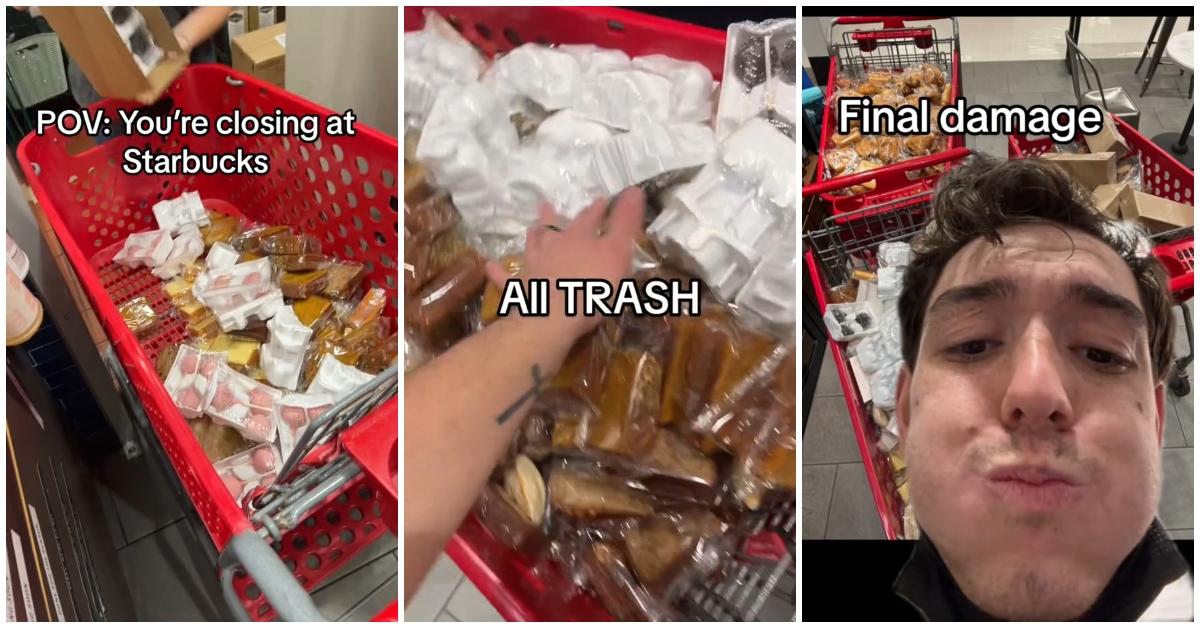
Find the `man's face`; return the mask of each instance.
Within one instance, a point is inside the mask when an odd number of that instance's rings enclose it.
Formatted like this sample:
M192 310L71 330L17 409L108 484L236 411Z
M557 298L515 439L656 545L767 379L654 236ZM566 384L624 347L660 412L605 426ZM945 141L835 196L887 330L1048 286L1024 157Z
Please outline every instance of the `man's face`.
M1071 619L1086 611L1151 524L1156 512L1161 484L1162 386L1153 379L1146 326L1133 274L1115 252L1091 236L1045 224L1001 228L1002 246L977 239L958 252L945 268L928 302L917 364L900 375L897 406L907 461L911 501L920 523L966 595L986 612L1008 619Z

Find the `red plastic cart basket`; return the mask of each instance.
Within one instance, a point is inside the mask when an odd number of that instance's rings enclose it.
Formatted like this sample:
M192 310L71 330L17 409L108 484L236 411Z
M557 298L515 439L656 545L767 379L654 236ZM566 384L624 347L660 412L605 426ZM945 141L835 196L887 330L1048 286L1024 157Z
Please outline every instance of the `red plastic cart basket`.
M386 316L397 316L398 145L395 139L359 124L355 136L328 136L323 127L319 141L309 144L293 136L169 136L145 138L120 137L72 155L71 142L58 128L24 138L16 153L26 176L96 312L170 462L224 561L231 550L240 566L222 580L237 591L240 606L254 619L271 619L277 612L269 601L287 599L290 606L311 607L311 601L290 604L294 597L280 597L276 586L313 588L381 534L396 530L396 478L397 406L394 397L344 432L313 450L305 461L311 464L346 456L357 471L311 510L312 516L284 533L275 551L287 561L293 580L279 584L283 568L254 570L263 561L258 548L268 547L225 487L155 372L155 358L162 349L188 340L184 320L172 315L159 281L145 269L131 272L110 262L127 235L155 227L151 205L189 190L197 190L209 208L264 222L289 225L320 238L326 252L365 263L368 283L383 288L389 297ZM188 114L218 115L234 111L330 116L331 111L262 81L215 64L187 67L158 104ZM163 152L227 153L237 149L271 155L271 172L261 176L202 175L130 176L121 171L122 151L135 144ZM116 306L141 294L149 298L162 320L152 335L140 341L125 325ZM105 100L90 109L106 111L116 125L116 109L132 109L134 104ZM391 443L393 448L366 445L364 441ZM297 609L280 607L284 617Z
M622 50L631 56L661 54L704 64L718 81L723 73L726 36L725 32L619 9L599 7L435 7L459 32L488 55L500 54L524 43L561 44L590 44ZM537 561L509 549L492 536L473 514L467 518L446 548L446 552L507 621L604 621L612 618L590 594L576 586L556 564L546 559ZM418 30L424 26L423 7L406 6L404 30ZM783 516L795 520L794 501Z
M817 184L828 180L823 156L835 131L834 95L839 76L851 75L864 80L868 71L877 69L896 70L929 62L950 72L951 103L961 94L959 33L956 17L870 17L836 17L830 27L829 43L830 65L817 166ZM870 171L871 177L854 179L859 183L875 180L875 188L870 192L854 195L832 194L851 185L835 185L821 196L832 205L835 214L852 212L868 206L880 206L903 197L911 197L930 189L938 177L938 173L923 175L912 170L913 159ZM951 23L952 37L941 37L934 27L906 27L907 22L947 20ZM835 37L836 27L882 23L883 28L872 30L858 29L841 33L843 39L839 44ZM949 135L946 149L936 155L964 146L964 135ZM833 181L841 181L849 177L835 177Z

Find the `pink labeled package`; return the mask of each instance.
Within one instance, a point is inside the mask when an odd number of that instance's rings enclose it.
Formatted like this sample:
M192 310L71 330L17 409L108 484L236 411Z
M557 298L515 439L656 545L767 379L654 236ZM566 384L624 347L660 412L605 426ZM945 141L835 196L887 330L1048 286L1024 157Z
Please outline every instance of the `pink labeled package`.
M240 503L255 489L268 487L274 482L283 460L275 446L268 443L264 443L248 450L234 455L217 462L214 467L233 497Z
M200 275L193 286L194 295L203 303L216 311L224 310L244 305L271 291L274 286L272 280L272 268L269 258L263 258L256 260L238 264L226 269L213 269Z
M237 430L247 439L254 442L272 442L276 434L274 415L276 403L282 395L279 391L237 372L225 364L221 364L216 370L204 410L216 423L227 425Z
M164 385L170 396L185 417L196 418L202 415L218 369L227 368L224 354L201 351L187 345L181 345Z
M292 450L307 427L325 412L329 410L333 403L333 397L323 394L286 394L276 405L277 427L279 431L279 442L281 452L285 460L290 456Z

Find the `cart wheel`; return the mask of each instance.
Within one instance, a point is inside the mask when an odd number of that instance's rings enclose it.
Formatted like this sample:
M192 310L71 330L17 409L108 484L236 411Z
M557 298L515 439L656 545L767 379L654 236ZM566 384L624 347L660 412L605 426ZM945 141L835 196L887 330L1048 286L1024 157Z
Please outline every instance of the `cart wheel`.
M1175 375L1171 380L1169 384L1169 388L1172 394L1176 397L1183 397L1190 393L1190 384L1187 372L1183 371Z

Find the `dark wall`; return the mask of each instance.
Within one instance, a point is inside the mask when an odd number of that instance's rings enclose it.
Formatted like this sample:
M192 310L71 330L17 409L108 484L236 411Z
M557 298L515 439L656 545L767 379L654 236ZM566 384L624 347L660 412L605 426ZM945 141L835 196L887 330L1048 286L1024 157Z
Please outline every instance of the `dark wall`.
M630 10L723 30L731 23L743 21L761 21L774 18L796 18L796 7L781 7L622 7Z

